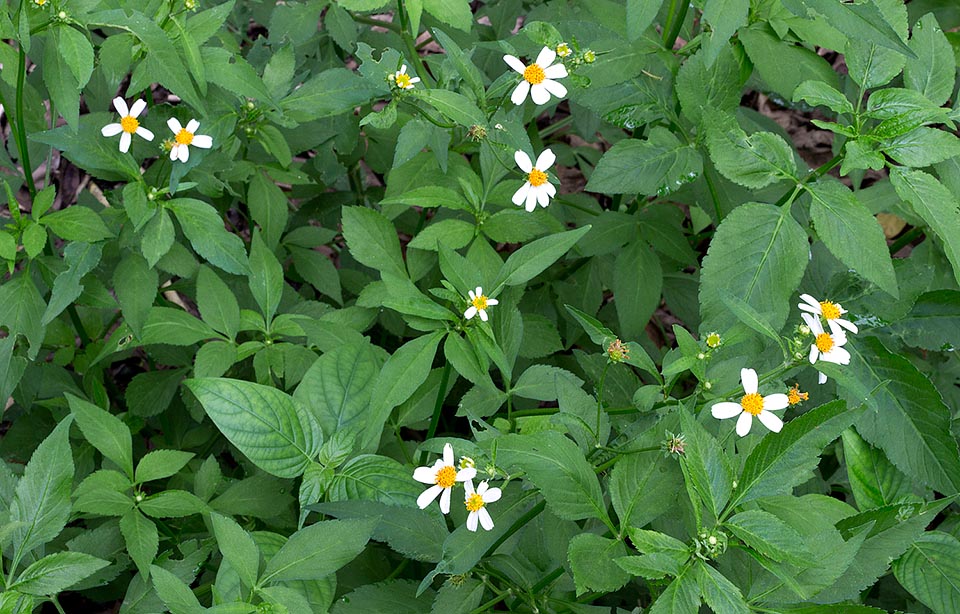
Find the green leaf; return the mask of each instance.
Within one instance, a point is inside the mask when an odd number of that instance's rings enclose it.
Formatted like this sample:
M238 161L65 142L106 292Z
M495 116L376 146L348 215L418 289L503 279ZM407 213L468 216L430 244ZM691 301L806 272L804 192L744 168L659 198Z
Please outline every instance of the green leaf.
M923 167L938 163L953 157L960 155L960 139L946 131L928 127L918 127L904 134L880 142L879 146L882 151L899 164L915 167Z
M909 480L886 457L883 452L874 448L867 443L852 429L847 429L842 434L844 458L852 492L858 507L862 510L866 510L898 502L904 497L913 494Z
M682 567L689 557L687 552L681 553L655 553L636 556L627 556L614 559L614 563L632 576L638 576L650 580L659 580L668 576L677 576L681 574Z
M139 503L138 507L145 514L154 518L176 518L201 513L208 510L206 504L196 496L189 492L175 489L164 491L148 497Z
M394 205L415 206L427 208L442 207L464 210L472 210L471 206L460 193L450 188L432 185L417 187L381 200L380 205ZM409 125L414 122L409 122L404 126Z
M893 566L896 579L913 595L937 614L949 614L960 610L960 542L952 535L938 531L932 531L923 534Z
M31 277L25 274L21 274L0 285L0 325L6 327L11 337L22 335L29 341L30 349L28 356L31 360L36 358L42 344L46 327L41 324L41 317L45 310L46 306Z
M289 118L301 123L352 112L354 108L368 103L379 91L379 84L375 85L344 68L331 68L312 77L280 102L280 107Z
M178 198L166 202L167 208L173 212L194 249L199 255L226 272L238 275L246 275L249 270L245 248L241 238L225 229L220 215L211 205L195 199L185 198Z
M10 538L15 560L20 561L25 554L57 537L65 526L70 514L70 494L74 473L74 465L69 440L69 431L72 419L67 417L44 439L33 453L16 486L14 498L10 504L9 522L17 525Z
M155 266L160 259L169 252L176 238L174 226L169 213L164 209L160 209L147 223L143 230L141 240L141 252L151 268Z
M748 510L735 515L724 523L731 531L747 545L766 557L778 561L787 561L799 564L812 564L811 557L801 537L794 529L772 514L759 510Z
M220 550L224 558L237 573L245 587L255 587L259 575L260 553L259 549L249 534L230 518L213 512L210 516L212 528Z
M143 329L141 340L144 345L163 344L182 346L188 346L203 340L217 337L217 333L204 322L179 309L155 306L151 308Z
M93 48L84 36L69 26L51 27L48 41L44 48L42 76L50 94L51 101L73 131L78 130L80 91L89 79L93 66Z
M630 579L630 575L613 561L617 558L626 556L627 550L623 542L589 533L583 533L575 536L569 543L567 556L573 576L578 596L588 591L611 592L621 589Z
M552 512L561 519L578 520L586 518L597 518L609 525L610 523L600 486L592 467L574 442L558 432L547 431L531 435L508 434L499 439L498 460L505 467L515 467L524 471L528 480L538 487Z
M725 288L719 288L719 295L724 305L736 316L738 320L746 325L753 330L771 339L781 347L786 355L786 349L780 336L777 332L769 323L764 316L755 310L755 309Z
M940 240L953 269L955 278L960 282L960 208L954 195L938 180L928 173L917 170L908 170L895 167L890 170L890 179L898 195L910 204L913 210L934 232Z
M247 203L253 220L260 226L263 240L271 250L275 250L287 223L289 202L283 192L265 173L256 173L251 179L248 191ZM270 125L259 128L261 131ZM281 141L286 142L281 136Z
M113 237L113 233L109 230L99 215L91 209L81 205L75 205L44 215L39 221L62 238L69 241L78 241L88 243L93 243Z
M150 565L149 570L153 585L157 593L172 614L201 614L207 610L200 603L189 586L174 574L161 567Z
M688 567L668 585L649 609L647 614L695 614L699 612L700 602L700 593L698 581L695 572Z
M676 95L685 116L695 123L700 122L704 115L711 110L734 114L740 102L741 81L738 63L730 46L724 41L723 45L715 45L712 49L698 51L682 65L677 75L676 88ZM674 190L673 184L660 182L657 187L664 186ZM696 166L700 166L700 158L698 154ZM665 132L672 135L667 129L660 128Z
M820 406L787 422L780 433L764 437L747 458L737 488L730 503L731 507L762 497L792 492L792 488L810 479L810 472L817 466L819 457L825 447L851 425L859 413L859 409L848 410L844 402L838 400Z
M456 332L446 335L444 346L444 355L447 360L461 376L475 384L480 385L490 381L488 367L481 362L474 347Z
M139 166L130 155L119 152L116 139L106 139L101 134L101 130L104 125L117 122L117 115L110 113L89 113L80 117L78 129L67 126L63 126L47 131L30 134L30 140L57 148L73 163L94 176L113 181L141 181ZM87 208L83 206L74 205L60 211L63 212ZM81 232L103 231L97 226L78 231ZM65 232L77 232L77 228L68 228ZM91 240L89 234L85 240Z
M476 234L476 228L474 224L463 220L455 219L445 219L438 222L432 223L419 233L408 245L415 248L433 251L437 251L441 243L452 249L459 249L468 245Z
M134 253L127 253L120 261L114 271L113 278L114 289L123 314L124 320L139 338L142 334L142 330L158 292L159 280L158 273L152 269L143 257Z
M331 438L333 434L346 428L362 426L370 403L372 391L379 374L380 365L370 343L357 344L345 344L323 354L304 375L294 394L294 398L300 401L311 410L327 439Z
M810 211L818 235L833 255L868 280L878 285L882 290L895 297L899 296L896 278L882 229L870 212L848 188L836 180L821 179L815 183L805 185L812 198Z
M176 474L193 458L194 454L190 452L162 449L164 450L153 450L142 457L138 462L134 476L135 483L139 483L166 478Z
M221 278L216 273L206 266L200 266L197 278L197 304L200 315L205 323L210 325L214 329L227 335L231 340L235 339L241 323L240 309L233 292Z
M385 363L373 388L370 407L365 419L365 431L361 441L361 447L365 448L374 441L378 440L384 425L392 409L407 400L426 379L429 374L437 348L445 333L440 330L414 339L401 346Z
M609 491L611 501L622 526L643 527L673 507L676 497L664 493L673 493L681 491L682 475L677 464L670 458L666 458L657 450L626 455L614 465L610 476Z
M239 96L272 104L270 93L257 73L247 60L223 48L211 47L204 47L200 49L201 56L199 59L202 63L207 81Z
M41 320L41 324L47 325L80 296L84 288L80 282L84 275L93 270L100 261L103 247L80 242L71 242L64 250L64 258L67 268L56 277L48 304Z
M700 291L701 313L702 317L701 330L728 330L738 320L721 299L721 289L733 294L761 314L775 331L782 327L791 309L790 298L793 291L800 283L808 262L808 240L805 232L788 212L767 204L748 203L738 207L720 223L703 262Z
M939 106L945 104L953 92L956 74L956 59L951 46L940 26L934 13L928 13L919 20L912 30L912 37L908 44L911 50L916 54L916 58L908 58L904 68L904 85L922 94L933 103Z
M739 126L734 116L728 113L711 109L704 112L703 123L706 130L706 142L716 168L726 177L732 181L749 188L758 189L780 180L788 179L796 181L797 168L792 147L781 137L771 132L756 132L748 136Z
M708 607L717 614L747 614L751 611L738 587L729 580L715 568L701 561L696 564L696 572L701 594Z
M132 483L130 479L117 471L109 470L99 470L92 473L83 480L73 493L75 511L108 516L122 516L133 507L133 500L130 494Z
M132 437L129 429L120 419L108 412L92 404L69 393L65 394L73 415L85 438L106 458L110 460L125 472L129 478L133 478Z
M824 106L839 114L852 114L854 111L852 103L848 100L844 94L833 87L821 81L808 80L800 83L794 91L792 99L796 101L802 100L813 106Z
M416 582L409 580L387 580L382 582L362 586L343 596L330 611L330 614L366 614L376 612L381 612L393 614L423 614L429 611L433 595L432 590L424 594L418 594Z
M248 382L223 378L186 379L185 384L203 405L204 409L227 439L261 469L277 477L292 478L300 475L316 456L322 443L322 433L311 414L290 396L274 388Z
M591 175L586 190L611 194L635 193L650 195L675 188L702 173L702 158L695 148L681 142L666 128L658 126L652 128L646 140L626 139L620 141L604 154Z
M168 369L138 373L129 384L125 392L125 397L129 411L136 416L147 417L158 415L165 411L179 391L179 385L188 370L182 369ZM204 344L200 351L202 353L204 347L211 344ZM220 343L226 346L230 344Z
M802 0L806 5L825 17L833 27L845 34L851 39L866 41L898 52L913 59L917 55L906 45L875 4L871 3L857 4L838 3L831 0Z
M461 94L452 91L441 89L415 89L410 92L411 97L429 104L438 110L443 116L461 126L468 128L474 125L486 126L486 118L473 101ZM466 0L438 0L442 1L454 1L466 4ZM427 0L428 3L437 0Z
M338 501L345 500L359 500L374 501L393 506L413 506L421 490L419 484L410 479L410 470L391 458L372 454L363 454L353 458L337 471L334 482L330 488L329 495L330 500Z
M407 277L397 233L392 223L377 211L362 207L344 207L342 211L343 234L352 255L358 262L377 270L386 272L399 277Z
M422 0L422 8L438 19L456 28L465 32L470 32L473 19L473 15L469 0Z
M688 437L690 444L685 455L680 457L685 477L690 482L704 504L717 519L731 496L734 475L729 457L725 454L719 443L687 410L680 409L681 425L684 435Z
M544 237L527 244L511 254L501 268L493 286L499 290L502 286L515 286L524 284L532 279L545 270L569 251L590 229L589 225L580 228Z
M938 290L919 295L909 314L890 326L891 330L902 337L906 343L912 346L934 351L960 347L960 290Z
M53 595L63 591L107 566L109 562L81 552L59 552L45 556L33 563L22 572L14 584L8 586L6 590L14 590L24 593L39 596Z
M708 66L712 64L721 52L729 47L729 40L737 31L740 27L746 24L750 5L749 0L707 0L704 5L703 17L710 27L709 34L705 36L701 44L705 55L705 60Z
M837 74L829 63L812 49L797 45L790 41L781 40L763 20L739 30L737 36L754 68L754 77L759 76L766 89L778 94L785 100L789 100L800 83L810 80L822 81L833 87L839 88L839 80ZM785 65L791 69L784 70Z
M369 518L360 520L333 520L320 522L300 530L293 534L282 548L269 561L261 579L262 583L296 580L316 580L333 573L354 559L365 547L378 520Z
M406 277L396 277L388 273L382 272L383 282L388 296L382 301L383 306L393 309L401 313L425 319L455 321L456 317L450 310L438 304L425 295Z
M605 351L608 345L618 337L609 329L603 326L599 321L583 312L569 305L563 305L567 310L581 326L593 342L598 345Z
M118 523L126 545L127 551L142 575L146 576L156 568L151 566L152 562L156 559L159 546L159 538L157 529L155 524L136 509L130 509L122 517Z
M633 42L640 38L645 30L650 26L657 15L662 4L661 0L627 0L626 7L626 19L627 37L629 41Z
M275 256L266 245L259 233L254 233L251 245L249 264L250 268L249 283L250 290L262 313L266 322L271 322L279 305L283 290L284 275L282 266Z

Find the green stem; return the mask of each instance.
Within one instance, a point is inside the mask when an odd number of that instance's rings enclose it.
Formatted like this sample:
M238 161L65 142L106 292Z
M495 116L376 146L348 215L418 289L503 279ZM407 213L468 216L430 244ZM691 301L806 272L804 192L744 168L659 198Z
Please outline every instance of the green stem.
M595 434L598 444L600 440L601 423L603 399L603 391L605 380L610 364L609 360L605 365L598 383L597 394L597 411L596 430Z
M58 612L60 614L65 614L65 612L62 607L59 603L57 596L53 596L52 598L51 596L51 601Z
M554 197L553 201L588 214L594 216L599 216L601 212L594 211L580 205L559 197Z
M36 190L32 175L32 167L29 157L29 152L27 146L26 129L23 112L23 103L24 91L26 55L21 45L19 50L18 71L17 75L16 104L17 131L19 136L18 141L18 149L20 149L20 160L24 172L24 176L31 198L35 198Z
M892 256L894 254L907 245L911 243L920 236L924 234L924 230L919 227L914 227L896 239L889 247L889 252Z
M403 41L409 61L412 63L417 74L425 85L431 81L431 77L417 50L415 42L418 33L410 31L410 24L405 7L405 0L398 0L397 5L398 10L397 12L400 28L399 33Z
M400 563L384 580L391 580L397 578L402 571L409 565L410 559L404 558Z
M544 140L553 134L565 128L573 123L573 116L568 116L560 120L551 124L540 131L539 135L542 141Z
M382 27L398 34L400 33L400 27L396 24L392 22L388 22L374 19L367 16L351 13L352 19L356 22L372 26Z
M689 0L671 0L667 20L663 32L664 32L663 39L664 46L668 51L672 51L685 19L689 5Z
M436 399L433 415L428 429L427 440L432 439L436 433L441 413L444 398L450 374L451 367L448 361L444 366L441 376L441 380ZM427 459L427 455L426 451L422 451L420 455L420 464L424 464Z

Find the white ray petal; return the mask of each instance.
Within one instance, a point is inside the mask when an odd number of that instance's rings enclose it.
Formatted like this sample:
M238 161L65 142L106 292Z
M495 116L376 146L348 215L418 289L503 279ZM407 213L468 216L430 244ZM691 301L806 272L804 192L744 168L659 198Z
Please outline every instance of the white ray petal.
M464 313L464 317L469 320L470 319L471 319L476 315L478 311L476 307L471 305Z
M193 140L191 144L196 147L201 148L208 149L212 147L213 142L211 137L207 135L195 135Z
M544 46L536 58L535 63L544 69L550 66L556 58L556 53L554 49Z
M541 171L545 171L551 167L556 160L556 155L548 148L541 153L537 159L535 167Z
M127 132L123 132L120 137L120 143L119 148L121 152L126 153L128 152L131 144L132 139L132 135Z
M125 101L122 97L116 97L113 101L114 107L121 117L129 116L129 109Z
M514 204L518 206L522 206L526 198L528 191L533 187L529 182L525 182L514 194L511 200Z
M147 105L146 101L142 99L137 99L130 108L129 115L136 118L143 112Z
M567 94L567 90L565 86L557 81L547 79L540 85L543 87L554 96L558 98L564 98Z
M112 123L104 126L101 130L101 134L105 137L112 137L122 132L122 128L121 124L117 123Z
M540 105L546 104L550 99L550 94L543 84L538 84L532 85L530 89L530 94L531 98L535 104Z
M148 141L152 141L155 136L153 132L141 126L139 126L136 131L136 134L140 136L144 139Z
M786 408L789 404L789 400L786 394L779 393L773 394L764 397L764 411L773 410L773 411Z
M167 120L167 124L171 131L175 134L179 133L182 128L181 124L177 118L172 117Z
M485 508L481 508L477 513L481 525L484 529L488 531L494 529L494 524L492 519L490 515Z
M711 411L712 417L719 419L727 419L735 416L743 412L743 408L739 403L731 402L721 402L712 406Z
M771 431L778 434L783 428L783 421L776 415L768 411L762 411L758 416L761 423Z
M568 76L567 68L561 63L559 63L548 67L543 70L547 79L553 79L564 78Z
M747 368L743 368L741 371L741 379L742 385L746 394L756 393L758 389L758 378L755 370Z
M523 74L526 68L523 62L518 58L514 56L510 55L504 55L503 59L512 69L521 74Z
M524 152L520 150L517 150L514 155L515 161L518 167L525 173L530 173L534 167L532 162L529 156Z
M472 532L474 532L477 530L478 520L478 516L477 512L470 512L467 518L466 523L467 529Z
M522 105L531 87L529 82L523 80L516 87L511 96L511 101L516 105Z
M451 488L443 488L440 497L440 509L443 514L448 514L450 509Z
M746 411L742 412L737 421L736 428L736 433L741 437L745 436L749 433L752 423L752 415Z
M430 467L417 467L414 472L413 477L416 481L427 484L434 484L436 479L436 471Z
M200 122L195 119L191 119L186 126L186 130L191 133L196 133L200 126Z
M420 509L423 509L430 505L433 501L444 489L436 485L429 488L419 495L417 500L417 504Z

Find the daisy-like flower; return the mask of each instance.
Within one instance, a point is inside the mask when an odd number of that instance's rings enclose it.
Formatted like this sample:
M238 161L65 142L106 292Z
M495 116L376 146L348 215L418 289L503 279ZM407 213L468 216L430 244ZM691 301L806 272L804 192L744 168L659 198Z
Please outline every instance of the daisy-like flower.
M471 480L465 483L465 506L469 513L466 522L467 529L472 532L476 532L478 523L487 531L491 530L495 527L493 521L486 508L486 504L498 501L502 495L501 488L489 488L487 481L481 481L475 491Z
M558 44L556 48L556 52L559 57L564 58L572 54L572 50L567 43L563 42L563 43Z
M388 79L395 84L398 88L408 90L413 88L415 84L422 80L418 77L411 77L406 74L407 69L407 65L402 65L400 70L395 73L388 75Z
M489 320L486 311L489 307L497 305L500 301L490 298L483 294L482 287L478 286L474 291L468 291L470 301L470 305L464 313L464 318L471 319L479 313L481 320L485 322Z
M793 387L787 392L788 402L790 406L795 405L805 401L809 400L809 393L800 391L798 383L795 383Z
M516 105L522 105L529 91L532 100L539 105L547 103L551 94L561 99L567 95L567 89L554 79L568 77L567 69L562 63L552 64L557 56L557 52L549 47L543 47L536 59L536 61L528 66L516 57L511 55L504 55L503 59L509 66L522 75L523 79L512 93L511 100Z
M472 485L470 481L476 474L476 469L472 467L466 467L458 470L454 463L454 455L452 446L448 443L444 445L442 458L437 460L432 467L419 467L414 471L413 478L419 482L433 485L428 488L418 497L417 502L420 509L424 509L429 505L440 495L440 509L443 514L449 513L451 492L452 488L456 482L465 482Z
M815 364L817 360L821 360L841 365L849 364L851 356L842 346L848 341L845 334L841 329L833 330L829 333L825 332L819 319L808 313L800 314L814 336L814 342L811 346L809 357L810 363ZM827 376L821 372L818 377L818 381L821 385L827 381Z
M154 140L154 134L149 130L141 126L137 119L146 107L146 102L141 99L135 101L129 109L123 97L118 97L113 100L114 107L121 117L120 122L108 124L101 129L101 134L105 137L112 137L121 133L119 148L120 152L127 153L132 141L132 135L136 134L148 141Z
M189 146L193 146L201 148L208 149L212 147L212 137L205 135L199 135L195 133L199 129L200 123L195 119L191 119L185 128L181 124L176 118L170 118L167 123L168 126L174 134L174 143L170 150L170 160L179 160L185 163L189 160Z
M840 317L848 312L840 304L827 301L818 301L812 296L808 294L802 294L800 297L803 303L798 304L798 308L803 311L811 313L824 317L832 333L837 334L841 327L854 334L858 333L858 326L847 320Z
M779 393L765 396L761 396L758 392L758 378L755 370L744 368L741 372L741 382L745 393L738 403L732 402L723 402L715 404L711 408L712 416L718 419L726 419L739 415L736 425L736 433L742 437L747 435L751 428L753 417L757 417L763 425L773 432L779 433L783 426L783 421L771 411L781 410L787 407L789 403L787 394Z
M548 148L541 153L534 165L528 155L522 151L516 151L515 160L518 166L527 176L527 180L515 193L512 198L512 202L518 206L525 206L527 212L534 211L538 202L541 207L546 207L549 203L549 199L556 195L556 187L548 181L546 170L555 163L556 157L552 150Z

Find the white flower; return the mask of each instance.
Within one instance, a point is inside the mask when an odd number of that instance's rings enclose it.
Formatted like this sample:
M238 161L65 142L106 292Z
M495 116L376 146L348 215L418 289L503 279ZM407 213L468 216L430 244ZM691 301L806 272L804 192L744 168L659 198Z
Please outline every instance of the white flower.
M407 69L407 65L404 64L399 71L388 76L388 78L391 82L395 83L398 88L407 90L413 88L415 83L418 83L422 80L418 77L411 77L406 74Z
M539 105L548 103L551 93L558 98L564 98L567 94L566 88L554 79L568 77L567 68L561 63L550 65L556 58L557 52L547 47L543 47L536 59L536 61L528 66L516 57L511 55L504 55L503 59L509 66L522 75L523 79L512 93L511 100L516 105L522 105L529 91L532 100Z
M471 319L479 313L481 320L485 322L489 320L485 310L489 307L497 305L500 302L496 299L489 298L483 294L482 287L478 286L475 291L468 291L470 301L470 305L464 313L464 318Z
M801 316L810 328L815 338L810 350L809 359L813 365L818 359L841 365L848 365L851 359L849 352L842 347L847 341L845 333L838 328L830 333L825 332L819 319L808 313L802 313ZM819 373L818 381L821 385L827 381L827 375Z
M170 159L175 160L179 159L182 162L187 162L189 158L189 151L188 147L191 145L197 147L207 149L211 148L213 143L211 136L195 134L201 124L195 119L191 119L185 128L180 123L176 118L170 118L167 122L168 126L174 134L174 144L170 151Z
M153 140L154 134L149 130L141 126L137 119L146 107L146 103L143 99L136 100L129 109L123 98L118 97L113 100L114 107L121 117L120 122L108 124L101 129L101 134L105 137L112 137L121 133L119 150L124 153L128 152L131 144L133 134L137 134L149 142Z
M755 370L744 368L741 372L741 381L745 393L739 403L729 402L721 402L712 406L711 413L716 419L726 419L739 415L736 426L736 433L742 437L747 435L751 429L752 419L755 415L771 432L779 433L783 426L783 421L771 411L782 410L789 405L788 395L780 393L762 396L758 392L758 378Z
M419 482L433 485L428 488L418 497L417 502L420 509L424 509L429 505L440 495L440 509L443 514L449 514L451 490L456 482L469 482L476 474L476 469L471 467L463 468L458 471L454 464L454 455L452 446L448 443L444 445L442 459L438 459L432 467L419 467L414 471L413 478Z
M548 148L541 153L534 166L527 154L522 151L515 152L515 160L518 166L527 176L527 180L515 193L512 198L512 202L518 206L525 206L526 211L533 212L539 202L541 207L547 207L550 198L556 195L556 187L548 181L546 171L556 160L555 154Z
M486 509L486 504L498 501L502 495L502 491L498 488L489 488L487 481L481 481L475 492L471 481L466 481L465 486L465 506L469 513L466 522L467 529L473 532L477 530L478 522L487 531L494 529L494 523L489 513Z
M849 321L840 317L848 312L840 304L827 301L818 301L809 294L803 294L799 296L803 302L797 305L800 310L815 314L824 317L832 333L837 334L841 327L855 334L859 332L856 325Z

